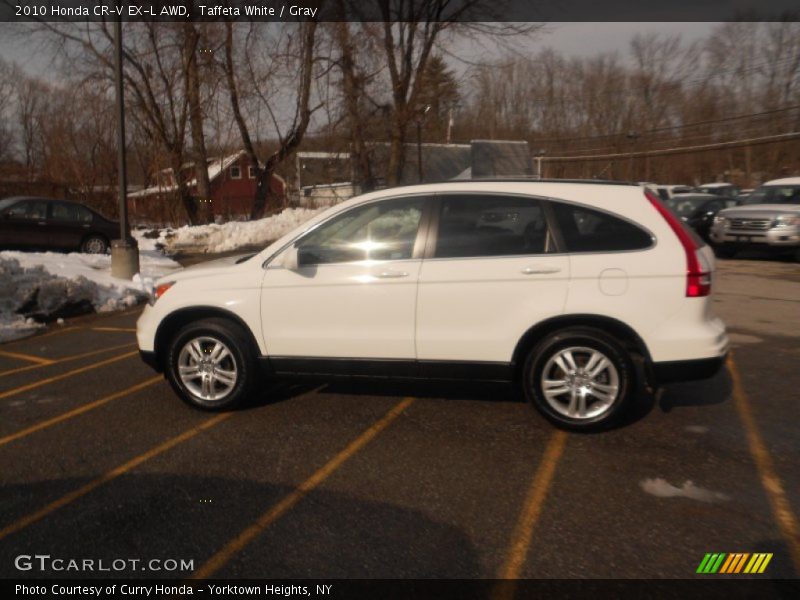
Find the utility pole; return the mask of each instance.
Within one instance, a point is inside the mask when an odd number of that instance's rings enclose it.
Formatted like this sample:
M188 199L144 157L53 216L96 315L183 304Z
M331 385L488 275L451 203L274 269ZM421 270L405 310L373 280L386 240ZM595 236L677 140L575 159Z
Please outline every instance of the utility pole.
M118 189L120 228L120 239L112 241L111 254L111 273L113 277L130 280L139 272L139 256L137 242L131 237L128 219L127 198L126 142L123 76L123 64L121 19L114 23L115 85L116 92L118 159Z
M636 148L636 143L638 138L640 137L638 132L634 131L629 131L626 137L631 141L629 163L629 167L628 180L633 182L634 159L634 155Z
M451 137L453 122L453 108L452 106L448 108L447 124L446 133L446 144L451 144Z
M422 151L421 134L422 124L431 107L430 105L426 105L423 111L418 114L416 121L417 145L418 178L418 182L422 184L423 178Z
M540 181L543 177L543 171L542 162L544 157L546 153L546 149L540 149L535 157L536 165L536 176Z

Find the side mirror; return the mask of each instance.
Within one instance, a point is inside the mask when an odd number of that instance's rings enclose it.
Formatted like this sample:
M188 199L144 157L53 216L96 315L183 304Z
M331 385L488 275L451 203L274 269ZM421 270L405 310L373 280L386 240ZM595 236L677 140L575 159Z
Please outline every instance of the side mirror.
M298 248L294 245L292 245L284 252L283 263L284 268L295 271L299 269Z

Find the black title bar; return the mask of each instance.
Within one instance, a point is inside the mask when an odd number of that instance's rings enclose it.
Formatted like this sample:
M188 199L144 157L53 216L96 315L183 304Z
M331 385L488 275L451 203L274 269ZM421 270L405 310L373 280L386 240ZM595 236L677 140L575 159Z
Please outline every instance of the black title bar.
M486 21L509 22L661 22L688 22L800 20L797 0L672 0L665 2L644 2L640 0L466 0L416 0L401 2L393 0L249 0L140 1L110 0L0 0L0 22L50 21L54 22L125 21L215 21L232 20L274 22L294 22L307 20L373 22L401 20L481 22Z

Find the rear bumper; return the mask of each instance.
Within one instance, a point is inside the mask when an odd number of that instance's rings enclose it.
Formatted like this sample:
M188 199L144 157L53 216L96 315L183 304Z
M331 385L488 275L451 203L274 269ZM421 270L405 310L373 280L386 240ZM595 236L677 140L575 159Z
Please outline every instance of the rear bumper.
M723 355L710 358L662 362L656 362L652 364L652 371L655 378L659 383L666 383L707 379L712 377L717 374L724 364L727 356L727 352Z
M146 351L140 349L139 352L141 360L150 367L156 371L160 373L162 370L158 362L156 354L154 351Z

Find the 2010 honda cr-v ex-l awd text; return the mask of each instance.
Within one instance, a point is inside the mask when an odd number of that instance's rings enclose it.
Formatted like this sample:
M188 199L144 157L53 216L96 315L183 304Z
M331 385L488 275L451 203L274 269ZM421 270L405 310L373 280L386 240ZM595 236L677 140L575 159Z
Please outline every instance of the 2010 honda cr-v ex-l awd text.
M714 265L713 252L648 190L636 185L590 182L504 180L451 182L383 190L353 198L320 214L255 255L218 260L182 270L159 280L138 324L138 343L144 360L166 375L176 392L190 404L205 409L228 409L256 390L264 378L294 375L516 381L528 401L559 426L580 430L608 424L623 413L636 394L638 371L662 382L710 377L722 366L729 344L723 322L713 315L710 298ZM639 356L646 368L634 368Z

